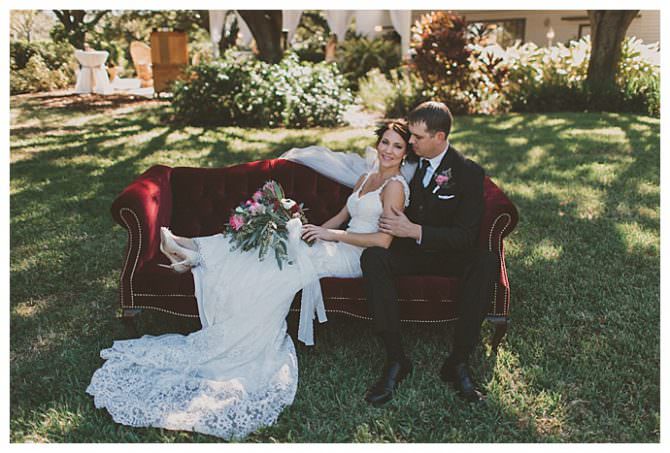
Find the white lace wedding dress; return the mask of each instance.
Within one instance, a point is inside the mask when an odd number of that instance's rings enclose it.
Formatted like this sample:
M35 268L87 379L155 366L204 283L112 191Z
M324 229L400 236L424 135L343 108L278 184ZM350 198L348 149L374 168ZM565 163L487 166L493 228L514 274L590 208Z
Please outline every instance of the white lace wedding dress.
M231 252L229 240L220 234L196 239L201 258L200 264L192 269L203 329L188 335L168 334L114 342L111 348L101 351L101 357L107 361L94 374L86 391L94 397L96 408L106 408L116 422L130 426L195 431L228 439L240 438L262 427L274 423L284 407L292 403L296 392L298 377L297 358L293 343L286 330L286 317L296 292L303 288L303 301L299 339L313 345L311 330L315 310L321 321L325 320L318 279L322 277L361 277L359 260L362 248L343 243L317 241L311 248L300 240L300 224L296 225L292 224L289 248L294 262L280 270L272 256L259 262L257 251ZM360 189L348 198L347 205L351 218L347 231L362 233L376 232L382 209L380 194L383 187L360 196ZM406 205L409 199L409 189L403 177L396 176L404 186Z

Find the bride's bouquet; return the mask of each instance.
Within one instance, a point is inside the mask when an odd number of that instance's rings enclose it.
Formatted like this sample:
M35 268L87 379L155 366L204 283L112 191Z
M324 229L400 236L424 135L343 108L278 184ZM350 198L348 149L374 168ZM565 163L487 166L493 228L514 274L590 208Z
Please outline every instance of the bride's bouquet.
M274 250L275 257L278 265L281 270L284 261L288 260L288 252L287 248L288 232L286 226L287 222L293 218L299 218L303 224L308 223L304 213L303 205L285 197L283 188L275 180L270 180L254 193L250 199L236 207L231 216L224 232L225 236L230 236L230 242L234 244L231 250L240 249L244 251L259 249L259 259L263 260L270 249Z

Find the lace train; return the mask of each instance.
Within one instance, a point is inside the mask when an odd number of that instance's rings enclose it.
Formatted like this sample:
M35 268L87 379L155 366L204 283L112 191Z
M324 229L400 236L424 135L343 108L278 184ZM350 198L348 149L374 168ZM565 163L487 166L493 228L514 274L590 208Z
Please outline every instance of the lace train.
M169 429L195 431L228 439L241 438L260 428L274 423L283 409L294 401L298 380L297 356L291 338L287 335L286 317L296 292L305 287L299 338L307 344L313 344L312 329L314 314L323 322L325 316L318 279L324 277L361 277L360 260L362 248L343 243L318 241L310 248L299 239L300 225L292 225L290 247L294 262L279 269L273 257L259 261L257 251L231 251L229 240L222 235L194 238L199 254L199 265L191 269L202 329L187 336L171 334L114 342L111 348L101 351L101 357L107 361L94 374L86 391L93 396L96 408L106 408L116 422L135 427L157 427ZM349 231L360 233L375 232L381 211L380 188L361 197L358 190L349 197L347 204L351 217ZM404 185L408 202L408 186L399 176Z
M196 431L230 440L243 437L265 426L273 425L284 408L293 402L297 388L298 374L296 352L289 336L278 335L277 342L258 355L249 358L241 351L218 358L200 371L184 357L183 351L193 349L192 338L170 334L156 337L146 336L136 340L116 341L112 347L101 352L101 358L108 360L94 375L86 392L94 396L95 408L106 408L115 422L134 427L156 427L175 430ZM219 368L223 361L228 369L232 363L238 362L234 369L248 368L241 373L227 372L228 377L206 376L212 368Z

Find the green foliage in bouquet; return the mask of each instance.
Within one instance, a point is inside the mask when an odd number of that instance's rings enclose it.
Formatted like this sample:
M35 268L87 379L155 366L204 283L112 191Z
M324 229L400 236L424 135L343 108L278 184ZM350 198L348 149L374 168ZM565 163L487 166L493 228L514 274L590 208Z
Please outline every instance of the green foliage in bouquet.
M287 246L288 232L286 225L292 218L300 218L303 224L307 223L302 204L298 204L293 200L285 198L284 191L280 184L275 181L270 180L254 193L251 198L236 208L230 217L224 234L229 237L233 246L230 250L237 250L248 251L258 249L259 260L263 260L267 254L269 250L273 250L279 268L283 269L283 263L289 259Z

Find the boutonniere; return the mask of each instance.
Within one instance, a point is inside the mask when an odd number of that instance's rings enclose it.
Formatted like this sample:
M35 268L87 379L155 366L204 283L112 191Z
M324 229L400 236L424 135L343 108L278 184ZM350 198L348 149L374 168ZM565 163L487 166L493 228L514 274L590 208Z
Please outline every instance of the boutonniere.
M452 176L452 172L451 168L447 168L449 169L444 170L438 174L434 178L436 185L433 191L434 195L438 190L451 187L453 184Z

